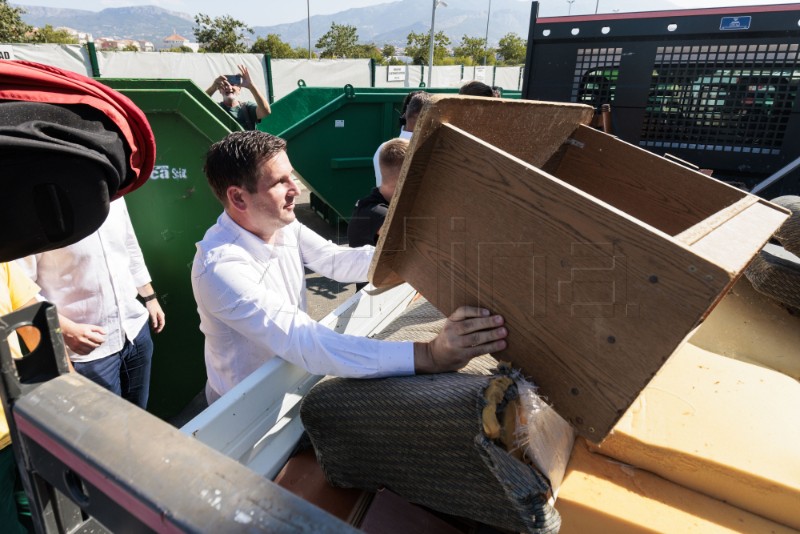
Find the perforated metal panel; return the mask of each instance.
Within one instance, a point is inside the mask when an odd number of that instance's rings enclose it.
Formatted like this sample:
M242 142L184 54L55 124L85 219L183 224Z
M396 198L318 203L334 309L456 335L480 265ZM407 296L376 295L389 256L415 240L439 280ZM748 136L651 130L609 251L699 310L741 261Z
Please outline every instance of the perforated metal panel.
M669 153L704 168L713 169L715 176L752 185L800 157L800 106L797 102L800 83L800 4L580 16L537 19L538 2L533 2L522 97L528 99L587 103L598 109L604 104L611 105L613 134L629 142L659 154Z
M685 147L689 149L779 155L786 138L785 134L800 82L800 67L797 44L784 43L768 45L749 44L722 46L680 46L658 47L641 132L640 146L669 149Z
M590 48L578 50L575 66L573 86L572 101L588 104L598 107L604 104L611 104L614 100L617 76L623 48Z

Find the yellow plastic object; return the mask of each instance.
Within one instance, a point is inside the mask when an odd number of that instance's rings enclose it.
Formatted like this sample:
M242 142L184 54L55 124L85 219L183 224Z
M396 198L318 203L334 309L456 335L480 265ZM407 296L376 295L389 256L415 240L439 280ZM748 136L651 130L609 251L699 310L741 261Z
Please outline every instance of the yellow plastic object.
M648 470L674 482L800 530L800 463L798 456L800 433L800 383L781 373L709 352L687 343L672 356L617 424L613 432L598 448L600 452L620 461Z
M609 533L620 534L664 532L675 533L798 533L795 530L681 486L646 471L636 469L601 455L589 452L584 439L577 439L556 505L562 519L561 534Z

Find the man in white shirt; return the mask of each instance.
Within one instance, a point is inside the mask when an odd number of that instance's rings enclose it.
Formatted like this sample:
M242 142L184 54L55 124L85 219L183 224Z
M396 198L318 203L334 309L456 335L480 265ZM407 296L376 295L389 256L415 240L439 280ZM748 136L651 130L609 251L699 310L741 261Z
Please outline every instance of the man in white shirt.
M501 317L481 308L462 306L450 316L441 333L430 343L392 342L339 334L319 324L307 315L304 267L341 282L365 281L375 247L352 248L334 245L298 222L294 215L294 199L300 194L292 177L293 169L285 150L286 142L263 131L233 132L212 146L207 156L205 170L211 188L223 205L224 211L198 244L192 270L192 284L205 339L205 359L208 377L206 392L209 404L227 392L265 362L278 356L315 374L354 377L377 377L458 370L474 356L505 349L507 333Z
M148 326L158 333L165 327L165 317L156 296L123 198L111 202L108 217L97 231L80 241L66 247L30 256L17 261L29 277L41 287L41 298L57 305L63 336L76 372L145 409L148 399L153 345ZM144 301L144 306L137 300L137 295Z

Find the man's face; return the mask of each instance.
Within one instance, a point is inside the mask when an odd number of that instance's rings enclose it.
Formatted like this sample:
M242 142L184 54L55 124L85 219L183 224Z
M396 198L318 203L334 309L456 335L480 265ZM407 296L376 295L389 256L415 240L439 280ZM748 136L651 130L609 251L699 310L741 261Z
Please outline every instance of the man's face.
M248 213L253 224L261 234L269 235L294 221L296 217L294 211L294 200L300 193L292 177L293 168L285 151L281 152L271 159L261 163L258 170L259 174L256 191L253 193L245 192L248 198Z
M402 166L391 166L381 165L380 167L383 180L380 188L385 200L390 201L394 195Z
M225 102L231 102L237 100L241 90L241 87L237 85L233 85L226 81L222 85L220 91Z

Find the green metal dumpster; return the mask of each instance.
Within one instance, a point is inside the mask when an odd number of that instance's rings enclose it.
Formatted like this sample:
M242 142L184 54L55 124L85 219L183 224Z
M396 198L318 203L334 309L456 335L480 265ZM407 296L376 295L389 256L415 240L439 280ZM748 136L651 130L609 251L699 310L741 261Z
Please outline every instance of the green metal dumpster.
M331 224L349 220L354 202L367 194L375 184L373 157L378 145L397 135L400 130L399 118L403 100L410 91L422 89L432 93L456 93L458 88L357 88L347 85L343 88L319 87L307 87L301 83L300 87L273 104L271 116L259 125L260 129L287 139L290 159L297 172L311 191L311 207ZM506 98L519 98L519 92L503 92Z
M223 210L207 184L203 171L204 156L210 145L240 126L199 88L187 80L98 79L127 96L146 114L155 135L157 150L155 169L148 183L126 197L131 219L166 316L167 327L159 334L154 336L154 354L149 411L162 418L172 417L185 407L196 394L201 391L206 379L203 351L204 338L199 329L199 319L191 287L190 272L196 244Z

